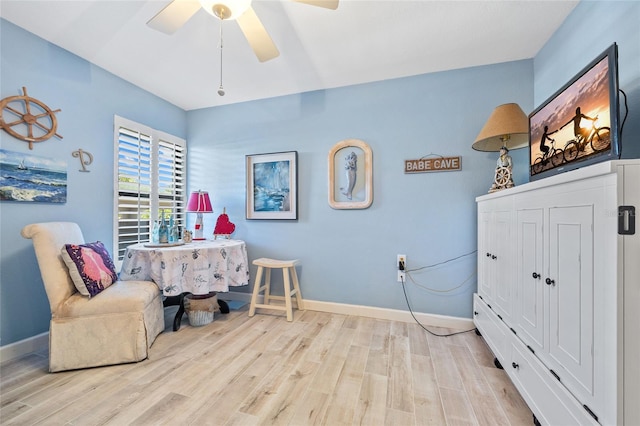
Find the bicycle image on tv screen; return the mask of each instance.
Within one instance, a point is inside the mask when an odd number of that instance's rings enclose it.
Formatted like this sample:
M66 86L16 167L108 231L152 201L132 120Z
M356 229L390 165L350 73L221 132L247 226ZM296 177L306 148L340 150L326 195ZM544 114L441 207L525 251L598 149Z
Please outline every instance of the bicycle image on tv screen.
M609 69L608 59L604 57L589 68L529 115L530 159L530 173L532 177L536 175L547 176L555 169L562 170L574 163L597 157L611 150L613 139L611 128L611 117Z
M610 128L606 126L600 127L596 127L597 116L591 123L591 128L587 130L585 135L581 134L574 139L570 140L565 146L563 150L563 157L564 161L569 162L576 160L581 154L587 156L593 153L609 149L611 140Z

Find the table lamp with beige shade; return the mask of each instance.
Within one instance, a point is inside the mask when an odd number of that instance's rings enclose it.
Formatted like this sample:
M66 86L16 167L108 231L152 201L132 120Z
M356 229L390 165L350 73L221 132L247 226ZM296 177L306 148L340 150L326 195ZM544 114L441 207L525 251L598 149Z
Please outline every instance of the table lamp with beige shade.
M508 103L496 107L473 143L472 148L479 151L500 152L495 171L494 181L489 191L490 193L514 186L512 175L512 163L511 158L508 154L509 150L522 148L528 146L529 140L528 118L517 103Z

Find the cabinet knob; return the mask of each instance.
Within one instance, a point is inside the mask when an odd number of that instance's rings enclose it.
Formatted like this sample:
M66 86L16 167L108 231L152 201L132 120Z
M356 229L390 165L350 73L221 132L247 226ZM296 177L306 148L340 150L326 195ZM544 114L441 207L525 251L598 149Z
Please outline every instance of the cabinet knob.
M486 257L491 257L491 254L487 252L486 255Z
M474 311L474 316L477 316L478 314L478 312L476 311Z
M533 272L532 275L533 278L536 279L540 279L541 277L541 275L535 272Z
M547 279L545 281L547 285L555 285L555 281L549 278L545 278Z
M498 256L492 255L491 258L495 260L497 257Z
M515 369L519 368L519 364L515 363L517 362L512 362L512 367Z

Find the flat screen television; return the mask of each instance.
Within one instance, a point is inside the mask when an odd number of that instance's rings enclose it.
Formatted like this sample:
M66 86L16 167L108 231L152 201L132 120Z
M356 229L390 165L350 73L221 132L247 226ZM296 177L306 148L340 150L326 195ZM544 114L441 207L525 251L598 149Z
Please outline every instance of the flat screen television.
M529 116L529 150L530 180L532 181L599 162L619 158L621 151L619 129L619 100L617 58L617 45L614 43L576 75L564 86L532 112Z

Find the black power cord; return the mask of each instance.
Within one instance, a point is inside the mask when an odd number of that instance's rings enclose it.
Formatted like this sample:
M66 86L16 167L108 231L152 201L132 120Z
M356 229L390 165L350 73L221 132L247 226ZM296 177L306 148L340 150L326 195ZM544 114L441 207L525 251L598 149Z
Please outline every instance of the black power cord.
M430 334L437 337L447 337L451 336L470 332L476 330L476 328L471 329L447 334L439 334L432 331L427 328L421 323L419 321L414 314L411 308L408 297L406 292L404 279L400 282L402 283L402 287L407 306L411 315L417 324L423 329Z
M627 96L625 92L621 89L618 90L622 94L624 98L625 114L620 126L620 131L619 135L620 139L620 146L618 155L618 159L620 159L622 155L622 145L623 147L622 140L623 136L622 135L624 127L629 111L627 101Z

